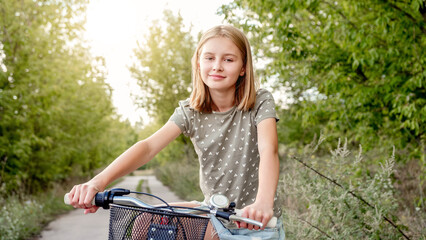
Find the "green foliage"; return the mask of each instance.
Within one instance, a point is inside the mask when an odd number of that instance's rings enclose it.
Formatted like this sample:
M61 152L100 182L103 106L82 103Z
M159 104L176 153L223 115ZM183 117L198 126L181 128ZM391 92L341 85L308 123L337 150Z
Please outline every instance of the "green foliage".
M199 163L195 159L191 162L171 162L159 168L156 168L155 173L156 177L164 184L169 187L172 191L176 193L178 197L184 200L190 201L194 200L203 201L204 197L200 189L199 184Z
M87 0L47 1L39 1L25 0L21 1L3 0L0 6L0 156L0 188L2 194L18 191L33 193L49 187L51 183L64 181L73 176L82 176L90 174L128 146L129 138L135 138L129 123L120 123L111 103L111 89L105 82L105 72L103 59L91 57L84 43L80 38L83 24L82 15L87 4Z
M179 100L183 100L189 97L191 89L191 59L195 46L194 40L190 33L190 30L185 30L182 17L179 15L175 17L169 9L164 12L164 18L162 22L157 21L152 24L149 34L144 41L138 43L139 47L134 50L136 58L136 62L130 69L132 75L138 82L143 94L136 97L140 106L145 108L148 112L158 123L165 124L176 107Z
M151 194L151 190L148 185L146 180L144 179L140 179L136 187L135 191L139 192L143 192Z
M160 167L164 165L175 162L182 164L194 161L196 158L192 143L185 137L181 135L177 140L173 141L161 151L147 164L141 167L141 169L147 169ZM139 131L139 139L145 139L153 134L153 133L163 126L156 122L151 122L150 124L146 125L141 129Z
M395 146L398 174L394 175L398 192L397 196L400 206L398 214L409 209L413 217L408 217L417 219L415 209L419 208L424 212L424 204L426 161L425 133L426 125L426 93L425 89L426 71L426 33L426 2L421 0L393 1L374 1L370 0L354 1L346 0L326 1L312 0L304 1L236 0L218 10L229 22L241 28L248 33L255 55L266 66L258 71L263 78L278 91L285 91L288 96L286 105L282 105L281 120L278 124L279 134L279 142L286 144L286 151L292 148L298 153L302 147L313 135L321 133L332 139L342 136L347 137L349 146L363 145L364 151L380 157L389 152L389 146ZM320 146L318 154L324 153L333 143L327 141Z
M320 132L320 126L316 126L308 129L302 126L302 121L301 117L296 114L294 107L289 109L277 109L277 115L281 118L277 125L277 130L280 144L285 146L286 151L298 149L303 149L303 147L310 143L314 137L316 132Z
M44 195L27 197L26 201L22 201L20 197L14 196L4 199L0 197L0 204L2 207L0 213L0 240L10 240L31 239L33 235L38 234L49 221L53 220L53 216L66 211L70 209L70 206L63 204L63 194L59 197L49 193Z
M164 21L156 21L150 28L150 32L134 51L136 58L136 62L130 69L134 78L137 80L142 92L136 99L141 107L145 108L154 120L154 122L144 128L142 133L143 137L147 137L153 133L168 121L177 106L179 101L188 98L190 94L191 78L191 59L195 46L195 42L189 30L185 30L182 17L180 15L176 16L169 10L164 10ZM174 141L155 157L156 161L163 165L169 161L180 161L184 160L189 161L195 159L195 152L189 139L183 136L179 136L177 141Z
M339 139L338 148L330 151L332 155L321 157L314 156L318 145L313 145L306 149L305 154L300 157L289 157L285 165L280 192L286 199L286 206L284 210L284 220L286 224L286 234L289 238L300 239L398 239L414 237L419 238L422 233L409 231L394 214L398 207L391 176L394 172L395 156L385 159L366 160L363 155L361 146L358 153L353 156L348 148L346 143L342 146ZM320 138L317 144L321 143L324 139ZM373 165L378 161L379 165Z
M421 49L426 49L426 9L425 2L416 0L404 1L350 1L346 0L330 1L283 1L237 0L227 6L222 7L221 12L231 22L242 27L250 36L256 55L269 63L262 72L263 76L276 81L277 85L285 86L290 90L295 104L290 108L295 108L303 128L308 129L322 125L324 134L338 136L343 133L352 142L362 144L366 150L373 148L378 141L386 145L395 145L399 154L409 155L414 158L425 160L426 96L425 86L426 74L426 52Z

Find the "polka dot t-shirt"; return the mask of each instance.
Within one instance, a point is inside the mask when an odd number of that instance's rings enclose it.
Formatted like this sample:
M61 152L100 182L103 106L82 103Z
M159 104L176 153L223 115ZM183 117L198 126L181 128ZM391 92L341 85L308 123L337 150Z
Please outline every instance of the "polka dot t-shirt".
M256 102L254 108L249 111L242 111L235 107L226 112L220 112L204 113L196 111L189 106L189 99L180 102L170 120L176 124L180 128L184 135L188 136L192 141L200 163L200 186L206 201L214 194L222 194L228 197L230 201L235 201L237 208L241 209L247 205L252 204L255 200L258 188L258 175L260 155L258 151L257 130L257 125L263 120L269 118L274 118L278 121L275 109L275 104L272 94L266 90L262 89L257 91Z

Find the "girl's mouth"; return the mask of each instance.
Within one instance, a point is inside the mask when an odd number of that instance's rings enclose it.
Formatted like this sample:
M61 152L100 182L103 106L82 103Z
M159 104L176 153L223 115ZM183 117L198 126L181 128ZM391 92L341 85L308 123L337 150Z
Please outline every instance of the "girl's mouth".
M224 77L226 76L218 75L212 74L214 75L209 75L210 78L218 80L226 78Z

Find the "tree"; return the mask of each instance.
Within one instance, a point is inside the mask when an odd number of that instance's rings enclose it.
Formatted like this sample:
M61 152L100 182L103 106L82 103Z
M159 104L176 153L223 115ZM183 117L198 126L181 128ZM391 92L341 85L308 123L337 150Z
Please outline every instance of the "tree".
M143 41L138 43L138 48L134 50L136 61L130 69L134 78L136 78L143 94L136 97L139 106L146 109L155 122L152 126L155 127L161 126L166 123L178 105L178 102L189 97L191 90L191 59L195 46L195 42L189 30L185 30L183 19L180 15L175 16L170 10L165 10L163 22L155 21L150 28L150 32ZM180 136L178 142L174 142L168 150L161 152L158 158L166 160L182 158L182 148L185 151L186 159L190 160L194 160L194 152L191 144L185 136Z
M368 155L373 153L372 162L379 154L384 155L395 145L398 172L394 175L397 185L404 183L407 189L397 188L409 194L399 194L401 206L412 209L417 206L424 210L424 187L426 160L425 136L426 122L426 93L425 89L426 71L426 33L426 2L421 0L389 1L310 0L306 1L238 0L221 8L220 12L232 23L244 29L251 39L256 56L267 63L265 68L260 71L263 77L275 82L277 86L289 88L294 101L284 111L284 121L279 122L279 129L293 128L289 123L295 124L299 134L280 134L287 143L306 141L305 135L312 135L312 128L333 140L342 137L347 137L349 144L356 145L361 144Z
M130 69L133 75L137 80L140 87L143 93L136 98L140 106L147 109L151 117L163 124L166 123L171 114L177 106L178 101L188 98L191 91L191 58L195 47L195 43L190 31L184 29L183 19L180 15L176 16L169 10L165 10L163 22L155 21L150 28L150 33L143 42L138 42L138 48L134 51L137 61Z
M303 120L304 127L308 128L322 124L326 135L345 133L354 143L360 143L367 149L374 147L378 141L389 147L395 145L400 152L418 158L425 155L426 95L424 85L426 77L425 64L426 59L425 48L426 24L426 7L424 1L314 1L250 1L240 0L222 8L222 13L231 21L242 26L252 37L257 55L271 60L265 71L265 76L278 76L280 84L289 86L300 108L297 112ZM242 9L244 14L240 17L234 9Z
M0 6L0 100L0 186L2 194L16 191L31 193L44 189L54 182L66 181L70 176L85 176L108 161L111 156L116 156L123 148L132 133L125 123L120 123L111 103L111 89L105 82L104 60L91 57L81 38L83 15L87 0L48 1L39 1L25 0L21 1L3 0ZM116 128L123 128L120 133Z

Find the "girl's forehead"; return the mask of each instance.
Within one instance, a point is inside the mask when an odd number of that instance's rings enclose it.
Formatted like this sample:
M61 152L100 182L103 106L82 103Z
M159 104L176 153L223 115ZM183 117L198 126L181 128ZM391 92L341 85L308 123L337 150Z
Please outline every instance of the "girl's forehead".
M203 45L201 49L201 54L211 53L214 54L230 54L240 56L241 54L239 48L235 45L233 41L228 38L224 37L213 37L215 38L208 39Z

